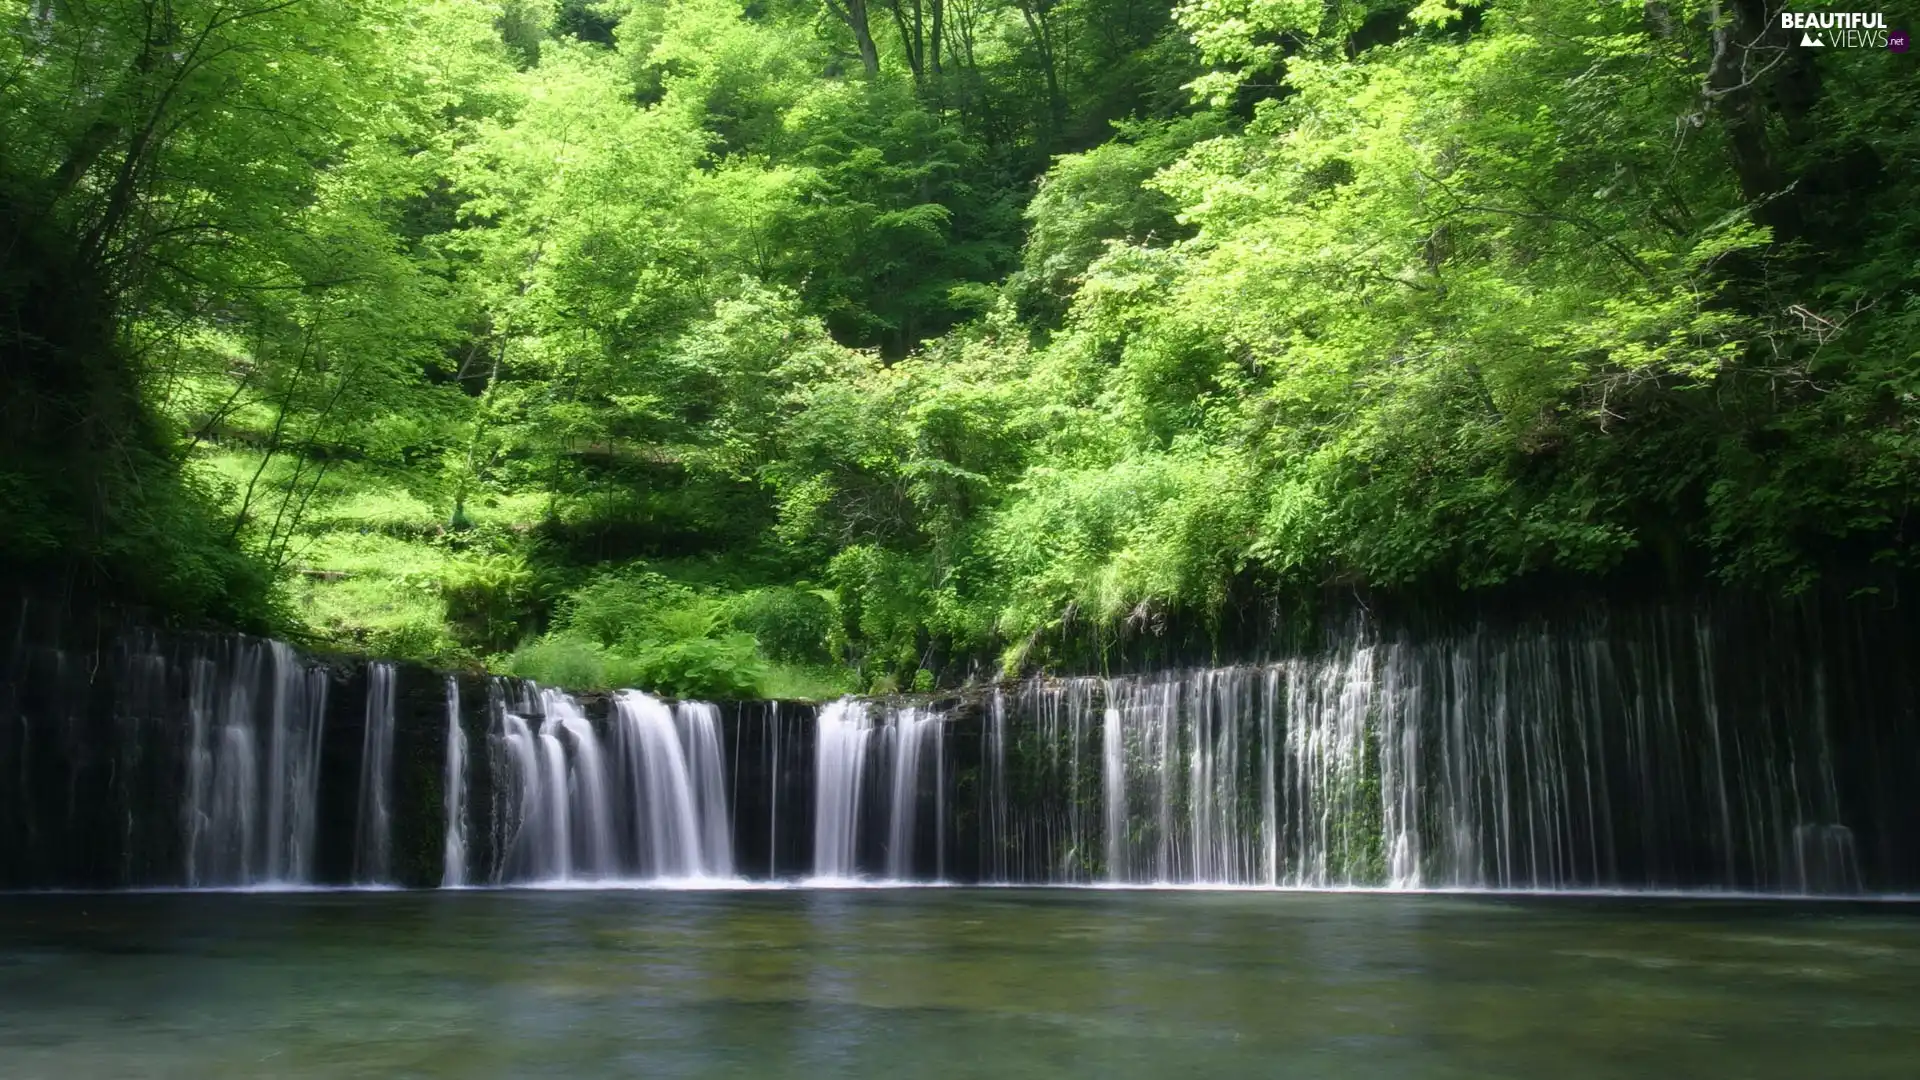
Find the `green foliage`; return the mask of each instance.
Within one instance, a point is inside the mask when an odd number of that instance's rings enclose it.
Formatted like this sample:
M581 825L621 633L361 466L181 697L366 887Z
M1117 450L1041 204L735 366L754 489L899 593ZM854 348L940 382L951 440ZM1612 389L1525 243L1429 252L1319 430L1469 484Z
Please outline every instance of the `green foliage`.
M1203 114L1172 122L1122 125L1113 140L1087 151L1059 158L1044 178L1026 213L1029 225L1019 270L1008 283L1024 315L1046 326L1057 326L1090 266L1110 243L1165 245L1184 238L1187 231L1177 217L1177 206L1166 193L1147 184L1158 172L1174 163L1192 144L1208 136L1224 134L1224 126L1216 115Z
M1256 0L907 0L887 10L703 0L356 0L242 8L220 0L53 5L0 0L0 210L0 558L21 581L80 582L172 611L442 663L496 662L552 682L711 696L929 689L985 655L1045 664L1045 643L1153 626L1174 611L1211 625L1250 593L1344 587L1480 589L1543 574L1603 576L1646 565L1790 591L1839 566L1913 567L1908 528L1920 490L1920 274L1912 160L1920 144L1920 88L1862 54L1785 48L1746 6Z
M711 603L702 602L695 591L660 574L645 569L618 574L604 573L569 595L561 610L560 627L607 648L654 633L657 626L666 623L689 626L702 636L719 621Z
M590 689L638 688L669 696L711 699L735 699L763 697L770 674L750 635L736 633L712 635L665 623L632 635L617 648L561 633L519 647L505 662L508 672L551 684Z
M621 671L621 684L655 689L662 693L683 697L734 699L759 697L766 670L756 651L754 639L747 634L728 634L720 636L693 636L640 642L633 652L630 666Z
M756 697L770 700L827 701L857 692L860 688L850 669L837 665L815 666L770 664L761 680Z
M603 572L565 597L553 632L516 650L508 662L514 673L586 688L638 687L673 696L713 698L789 697L825 699L847 691L846 675L833 668L825 644L830 638L834 607L831 593L789 587L768 587L732 593L692 584L644 567L630 567L618 572Z
M536 570L522 557L514 555L485 555L453 562L441 580L441 591L446 607L446 620L462 643L483 653L501 652L515 644L538 614L539 582Z
M832 661L830 647L836 638L836 623L839 618L837 595L833 591L774 586L750 591L741 595L729 604L732 624L752 635L767 656L776 661L818 665Z
M847 548L829 563L829 572L843 598L843 609L859 639L867 645L864 667L882 673L910 672L920 666L920 636L926 602L920 564L911 557L869 544Z
M575 638L556 637L524 644L500 665L505 672L551 685L583 689L605 689L619 685L618 673L610 673L607 651L596 643Z

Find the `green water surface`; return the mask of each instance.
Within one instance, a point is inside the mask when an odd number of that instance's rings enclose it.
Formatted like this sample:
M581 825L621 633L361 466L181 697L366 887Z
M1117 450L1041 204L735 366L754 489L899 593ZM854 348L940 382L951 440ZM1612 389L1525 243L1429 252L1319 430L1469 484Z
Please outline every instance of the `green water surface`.
M1337 894L958 889L101 895L0 897L0 1076L8 1080L143 1077L544 1077L995 1078L1059 1077L1762 1078L1920 1077L1920 910L1904 905Z

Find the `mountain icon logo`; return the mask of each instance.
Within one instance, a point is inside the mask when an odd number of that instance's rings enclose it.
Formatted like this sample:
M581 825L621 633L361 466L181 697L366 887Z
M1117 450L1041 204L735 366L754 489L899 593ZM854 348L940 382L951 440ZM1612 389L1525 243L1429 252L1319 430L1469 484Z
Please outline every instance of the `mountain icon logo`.
M1824 47L1824 43L1820 38L1808 33L1803 33L1803 37L1800 45L1803 47Z

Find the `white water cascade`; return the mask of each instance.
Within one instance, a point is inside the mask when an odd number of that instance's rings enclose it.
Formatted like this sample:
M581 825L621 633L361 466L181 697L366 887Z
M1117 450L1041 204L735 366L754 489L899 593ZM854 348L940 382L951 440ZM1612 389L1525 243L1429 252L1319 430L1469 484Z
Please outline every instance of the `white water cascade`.
M1755 694L1716 655L1722 635L1703 620L1660 611L1633 625L1594 626L1588 634L1477 631L1431 642L1377 641L1360 632L1329 652L1252 666L1027 683L1014 710L998 695L987 705L980 762L981 876L999 881L1533 889L1633 885L1679 889L1707 880L1735 890L1846 892L1863 887L1854 833L1844 822L1824 674L1763 672ZM1721 702L1731 686L1747 704L1737 717Z
M1743 626L1682 610L1658 609L1567 626L1479 626L1428 638L1380 638L1362 626L1320 650L1256 665L1028 681L940 704L841 699L804 718L748 705L724 722L717 706L621 692L592 720L575 697L521 683L497 682L486 816L467 805L471 769L450 687L446 725L446 884L463 883L475 851L465 827L486 828L483 880L574 883L732 879L737 843L751 875L884 883L963 881L1068 884L1537 889L1692 888L1843 894L1878 887L1880 867L1899 863L1899 794L1847 740L1860 726L1819 661L1786 655L1766 669L1736 664ZM308 773L292 766L278 786L268 778L269 746L298 747L296 709L255 702L301 700L306 691L265 676L275 654L261 651L258 676L196 683L190 758L191 862L197 883L265 880L270 852L305 850L290 826ZM382 717L391 712L391 673L371 668L355 880L369 880L382 829Z
M987 839L979 872L989 881L1004 882L1012 880L1009 840L1013 835L1010 812L1011 804L1007 788L1008 709L1007 696L1002 688L996 686L988 700L988 714L984 732L981 768L987 780L982 786L979 814L982 825L982 836Z
M769 707L769 715L766 727L768 738L765 757L762 764L766 779L766 802L768 818L767 871L769 877L774 876L780 846L779 809L782 793L781 751L780 736L782 727L779 702L772 702Z
M909 881L916 878L916 845L922 797L930 792L936 841L933 881L945 877L944 854L945 821L944 716L910 705L889 714L884 730L889 746L891 779L888 808L889 823L886 853L886 878L893 881ZM930 775L926 753L930 742L933 750Z
M947 736L950 717L919 705L888 706L843 698L824 707L816 719L814 879L823 882L855 880L872 870L889 883L947 879L949 830ZM882 800L885 830L870 843L863 834L868 799ZM867 862L870 845L879 844L877 862ZM876 773L874 786L866 781L870 766Z
M504 687L495 692L496 728L493 743L499 750L494 776L497 824L495 880L562 882L616 877L619 873L610 781L600 738L574 698L561 691L524 688L509 704ZM538 712L537 720L524 714Z
M1005 683L940 699L842 700L820 707L670 703L637 692L583 699L510 679L490 682L485 744L463 731L460 687L448 682L444 702L413 692L415 672L373 662L352 673L258 638L129 634L102 653L15 646L0 704L0 879L15 887L684 882L749 877L819 881L1718 891L1837 894L1911 891L1920 880L1920 808L1910 796L1920 749L1920 701L1906 667L1920 624L1852 606L1826 612L1732 600L1723 605L1596 605L1548 618L1326 628L1315 646L1260 664ZM347 679L365 691L328 718L329 685Z
M1103 766L1102 778L1105 803L1104 827L1106 832L1105 844L1108 881L1116 883L1127 881L1128 815L1126 778L1127 751L1119 708L1109 706L1103 713L1102 738Z
M508 711L504 701L496 701L496 729L490 741L497 750L493 780L496 866L493 875L494 881L536 879L551 876L546 861L556 847L546 826L547 803L534 733L525 718L518 712Z
M731 878L735 871L731 821L727 803L726 758L722 748L719 709L709 702L681 701L675 705L676 726L681 735L697 797L697 811L702 853L702 866L696 877Z
M186 883L191 886L298 884L312 880L321 740L328 697L325 670L307 667L291 647L283 643L236 639L224 666L208 655L191 661L186 788L182 813Z
M491 880L572 883L619 880L699 880L732 878L734 865L718 710L712 705L688 702L673 706L638 691L623 691L612 701L611 732L604 738L573 697L555 690L495 684L494 788L495 862Z
M817 721L814 877L829 881L851 879L858 875L857 863L861 800L867 752L873 733L866 703L842 698L823 707Z
M393 752L395 716L394 665L383 662L371 662L367 668L368 685L362 753L354 862L354 881L360 884L379 884L391 881L392 802L394 797Z
M446 678L447 718L445 768L443 790L446 827L443 848L442 887L459 887L466 884L467 858L467 784L468 741L460 723L460 699L458 682L452 675Z
M683 703L671 709L661 700L637 691L624 691L615 700L615 742L632 819L632 864L642 877L654 879L728 878L733 875L732 832L726 802L717 708L703 703Z
M541 743L561 826L555 832L556 841L564 837L561 876L608 877L618 873L609 776L599 737L575 700L565 693L550 689L542 691L545 719L541 729Z

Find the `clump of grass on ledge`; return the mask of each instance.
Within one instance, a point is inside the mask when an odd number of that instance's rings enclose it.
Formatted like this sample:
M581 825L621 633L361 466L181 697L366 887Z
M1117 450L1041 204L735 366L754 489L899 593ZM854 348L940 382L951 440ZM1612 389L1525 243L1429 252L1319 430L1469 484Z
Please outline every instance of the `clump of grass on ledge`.
M842 669L785 664L764 659L751 635L735 632L718 636L641 640L613 648L566 633L551 634L526 644L491 665L510 674L568 688L603 690L634 688L673 697L708 699L746 699L823 700L852 690L851 674Z

